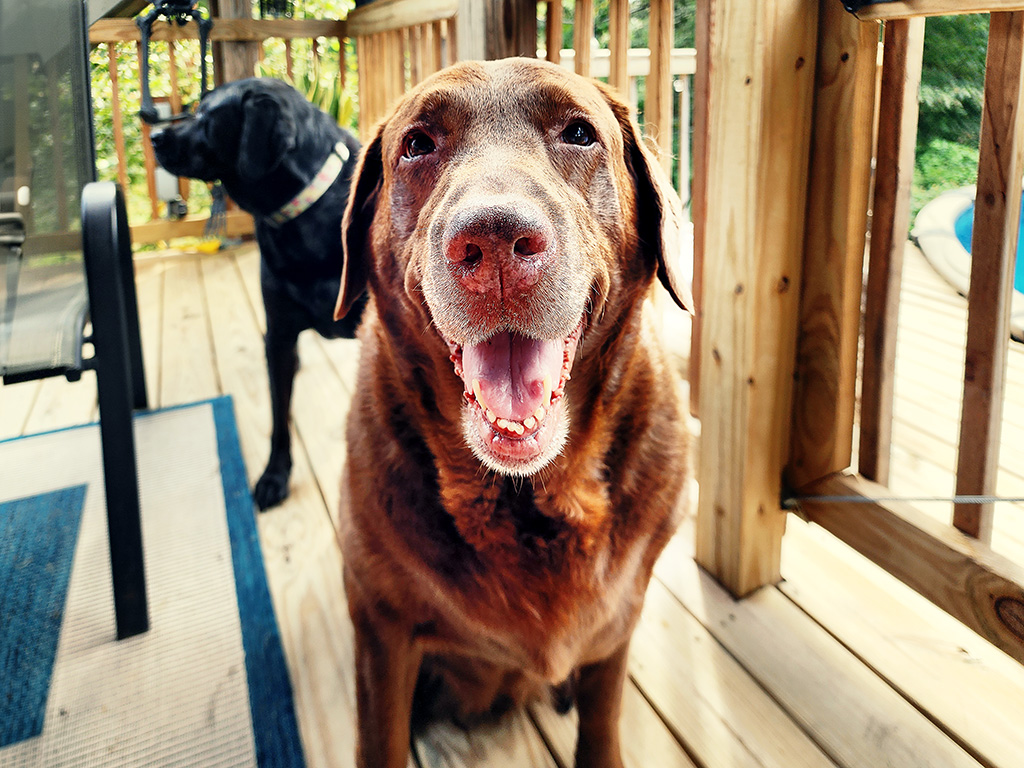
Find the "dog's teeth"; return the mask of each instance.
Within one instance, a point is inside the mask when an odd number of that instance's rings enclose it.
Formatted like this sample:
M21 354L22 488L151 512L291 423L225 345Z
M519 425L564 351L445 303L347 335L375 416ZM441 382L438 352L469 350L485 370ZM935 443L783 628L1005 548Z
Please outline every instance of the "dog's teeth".
M472 389L477 401L484 407L484 402L481 393L481 385L479 379L474 379L472 385Z
M549 403L552 391L551 381L549 376L545 376L543 380L543 394L542 403Z
M528 416L523 422L524 427L531 430L537 425L537 420L532 416Z
M503 418L498 418L495 423L499 428L503 429L508 430L511 423Z
M509 422L509 429L518 435L523 435L525 431L525 427L521 424L517 422Z
M536 410L533 415L533 419L534 417L538 423L542 422L546 415L546 411L544 407L540 405Z
M495 413L489 409L485 409L485 415L489 422L493 424L496 422L497 418Z

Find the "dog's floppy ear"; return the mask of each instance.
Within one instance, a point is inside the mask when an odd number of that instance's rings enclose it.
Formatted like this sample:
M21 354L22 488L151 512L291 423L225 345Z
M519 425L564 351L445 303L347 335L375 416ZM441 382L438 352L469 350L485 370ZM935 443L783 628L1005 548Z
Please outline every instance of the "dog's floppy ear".
M640 245L648 258L657 258L657 277L681 309L693 314L694 304L688 279L682 273L679 262L682 252L682 214L680 201L656 158L643 144L636 124L631 118L628 108L610 88L599 84L607 102L618 120L623 139L626 163L633 177L636 188Z
M243 97L243 124L239 142L238 173L243 180L254 181L264 177L275 168L296 144L296 126L292 117L272 95L264 93L249 93Z
M335 319L339 320L345 316L366 288L371 258L368 240L383 176L381 141L383 125L378 128L372 143L365 146L359 158L342 223L342 236L344 259L340 290L335 309Z

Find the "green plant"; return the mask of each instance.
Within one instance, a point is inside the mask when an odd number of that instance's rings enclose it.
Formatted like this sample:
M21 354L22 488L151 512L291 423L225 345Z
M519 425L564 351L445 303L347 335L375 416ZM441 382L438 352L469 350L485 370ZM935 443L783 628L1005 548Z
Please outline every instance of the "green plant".
M915 166L911 197L911 214L915 216L924 204L944 191L974 184L977 176L978 154L977 148L940 138L936 138L923 147L919 146Z
M319 58L313 57L308 67L292 77L288 76L286 68L282 70L280 62L275 62L268 57L257 63L255 72L257 76L278 78L288 83L301 93L313 104L332 117L340 125L354 130L356 126L355 94L352 84L353 78L346 78L346 84L342 89L337 70L325 72Z

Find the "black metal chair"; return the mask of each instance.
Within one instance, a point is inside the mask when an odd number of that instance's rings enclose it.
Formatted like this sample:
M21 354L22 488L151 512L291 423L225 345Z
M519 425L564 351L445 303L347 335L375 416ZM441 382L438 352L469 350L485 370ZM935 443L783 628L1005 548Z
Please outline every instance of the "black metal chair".
M16 85L0 90L0 376L5 384L58 375L77 381L83 370L96 370L114 597L118 639L136 635L149 627L142 547L139 498L132 419L132 410L147 407L130 238L122 192L111 182L96 182L84 4L78 0L45 0L29 4L16 0L0 0L0 82ZM91 343L92 357L83 356Z
M133 410L147 407L130 236L122 191L112 182L90 182L82 192L82 245L84 270L66 269L62 279L20 281L21 245L13 217L8 215L0 239L0 272L6 271L4 312L0 317L0 334L7 342L0 350L0 371L5 385L59 374L76 381L84 369L96 371L109 539L118 639L145 632L149 625L144 570L134 436L132 422ZM82 351L86 344L93 346L93 356L85 357ZM85 334L87 316L91 320L92 334ZM17 291L24 283L30 287L23 295Z

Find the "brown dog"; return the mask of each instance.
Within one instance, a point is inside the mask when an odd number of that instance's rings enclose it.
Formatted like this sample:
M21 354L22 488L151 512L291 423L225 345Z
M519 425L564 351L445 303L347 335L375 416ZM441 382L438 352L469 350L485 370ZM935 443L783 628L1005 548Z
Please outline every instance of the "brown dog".
M433 76L404 97L362 156L343 223L346 264L337 313L341 317L367 284L372 296L361 331L362 357L348 424L348 455L341 514L345 585L356 638L358 733L357 765L361 768L405 768L413 706L462 718L492 714L551 689L566 706L574 694L580 714L576 766L621 766L617 723L629 641L656 558L677 525L676 503L685 473L685 429L672 376L642 316L643 300L656 273L681 306L687 301L674 275L678 202L660 180L625 107L609 89L541 61L513 59L456 65Z

